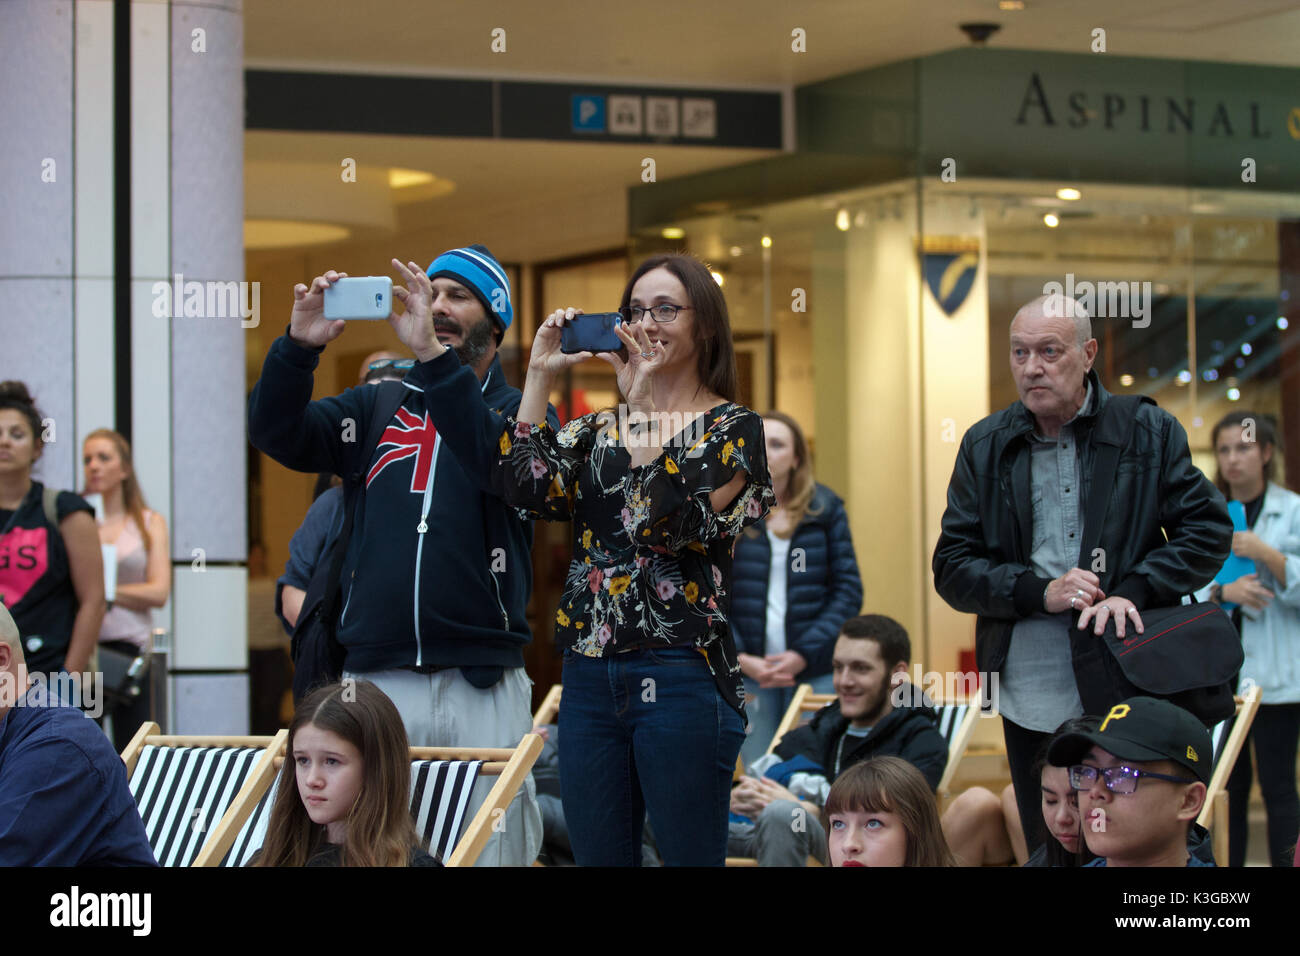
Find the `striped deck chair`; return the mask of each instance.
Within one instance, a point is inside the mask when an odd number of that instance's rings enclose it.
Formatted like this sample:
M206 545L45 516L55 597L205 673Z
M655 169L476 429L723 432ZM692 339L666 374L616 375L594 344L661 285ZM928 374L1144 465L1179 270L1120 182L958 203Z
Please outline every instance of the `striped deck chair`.
M503 815L541 751L542 741L537 735L528 734L516 749L412 747L411 810L422 841L448 866L471 866L490 837L493 823ZM276 773L263 787L249 792L238 806L234 807L220 834L216 832L201 865L244 866L264 841L285 744L281 744L272 764ZM499 777L473 819L467 821L468 804L479 774Z
M1261 691L1258 686L1252 686L1244 697L1236 697L1236 710L1233 716L1222 721L1210 730L1213 750L1212 774L1203 808L1196 822L1210 830L1215 861L1226 867L1228 858L1229 799L1226 789L1228 779L1240 754L1260 703Z
M189 866L194 864L234 804L251 789L256 778L264 777L270 769L276 743L283 744L283 737L192 737L160 735L157 723L144 723L123 754L129 784L156 859L161 866Z

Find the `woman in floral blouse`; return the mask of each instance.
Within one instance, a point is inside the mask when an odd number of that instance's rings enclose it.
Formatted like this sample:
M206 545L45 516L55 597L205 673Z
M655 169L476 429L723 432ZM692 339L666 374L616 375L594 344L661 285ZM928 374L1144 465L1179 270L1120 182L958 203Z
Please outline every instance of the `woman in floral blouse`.
M455 458L439 467L464 466L482 485L529 517L573 521L575 549L556 616L556 639L565 647L564 694L559 721L562 801L575 858L580 865L639 865L643 824L648 814L662 858L670 865L722 865L725 859L730 780L744 734L743 683L728 619L733 546L740 531L763 516L773 501L761 417L735 403L737 374L725 299L705 266L689 256L655 256L636 269L622 296L621 351L599 355L614 367L624 402L618 410L579 418L557 432L545 424L548 397L559 374L593 355L560 352L561 329L579 310L557 310L536 333L521 403L513 419L485 406L478 380L435 335L433 311L441 300L416 264L393 261L406 285L393 287L406 312L394 320L399 337L418 357L428 415Z
M493 484L506 500L532 517L574 521L574 552L556 616L556 641L566 647L560 720L562 796L576 860L581 865L639 865L643 819L648 812L661 854L668 865L723 865L725 854L730 779L743 738L743 684L728 623L732 553L737 533L766 513L773 499L766 463L761 417L735 402L737 378L726 303L706 267L693 257L654 256L635 271L621 298L623 352L599 354L615 369L624 407L574 420L556 434L545 424L546 402L559 373L592 355L560 352L561 329L579 310L557 310L537 331L517 420L506 419Z

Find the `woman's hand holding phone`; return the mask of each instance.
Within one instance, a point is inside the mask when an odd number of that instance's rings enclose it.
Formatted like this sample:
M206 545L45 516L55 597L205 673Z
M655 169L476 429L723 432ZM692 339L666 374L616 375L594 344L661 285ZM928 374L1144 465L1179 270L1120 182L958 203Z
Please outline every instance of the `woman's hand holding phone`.
M667 358L665 344L651 345L645 329L645 322L634 324L630 332L626 324L620 324L615 331L626 347L626 356L619 353L600 353L600 357L614 367L619 388L631 412L642 412L650 416L655 410L652 387L654 374L663 366Z
M562 352L561 347L564 323L583 313L582 309L569 308L553 311L536 331L530 355L529 372L541 375L549 381L570 367L592 357L593 353L586 351L571 354Z
M347 274L328 269L324 274L313 279L310 286L299 283L294 286L294 304L290 320L290 337L299 344L311 347L323 347L341 334L346 324L343 320L329 320L324 317L323 292L340 278L346 278Z

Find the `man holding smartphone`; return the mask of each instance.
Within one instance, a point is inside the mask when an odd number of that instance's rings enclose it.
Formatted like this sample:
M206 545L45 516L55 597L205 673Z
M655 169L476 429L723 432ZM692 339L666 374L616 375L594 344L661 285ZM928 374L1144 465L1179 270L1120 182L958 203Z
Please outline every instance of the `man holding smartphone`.
M525 612L531 589L531 526L475 479L481 469L462 466L431 422L426 403L425 361L420 360L405 374L401 401L368 461L360 461L365 430L385 387L348 389L341 395L311 402L312 373L325 346L343 333L347 322L324 318L324 291L347 275L330 270L294 290L295 303L287 333L273 342L249 401L249 437L253 445L290 469L363 475L351 537L342 568L337 637L346 652L343 674L372 681L396 703L413 746L515 747L531 727L531 682L523 669L523 648L531 638ZM486 248L477 245L443 252L426 270L431 282L421 291L393 290L406 312L388 316L398 337L419 359L431 338L452 350L478 377L486 414L513 415L522 395L506 383L496 352L514 316L506 272ZM528 865L541 844L541 822L531 775L480 857L478 865ZM476 788L469 812L474 813L493 782L484 778ZM413 311L412 295L430 298ZM548 408L548 420L558 429L554 408Z

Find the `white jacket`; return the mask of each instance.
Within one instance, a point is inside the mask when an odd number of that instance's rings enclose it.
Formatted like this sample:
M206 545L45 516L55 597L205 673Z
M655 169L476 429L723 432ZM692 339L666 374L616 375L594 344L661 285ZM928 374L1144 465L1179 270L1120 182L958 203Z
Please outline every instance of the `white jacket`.
M1286 588L1281 586L1262 562L1256 562L1260 583L1274 593L1274 598L1262 612L1243 611L1241 618L1245 659L1241 673L1243 687L1250 681L1261 687L1261 704L1300 703L1300 496L1270 482L1266 489L1261 511L1252 530L1265 543L1283 553L1286 561ZM1198 600L1208 600L1209 587L1197 593Z

